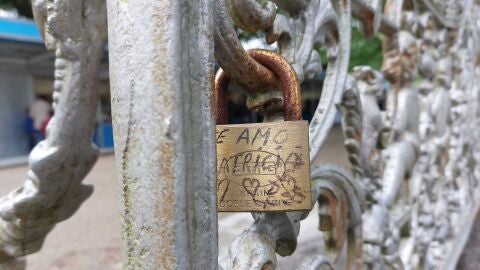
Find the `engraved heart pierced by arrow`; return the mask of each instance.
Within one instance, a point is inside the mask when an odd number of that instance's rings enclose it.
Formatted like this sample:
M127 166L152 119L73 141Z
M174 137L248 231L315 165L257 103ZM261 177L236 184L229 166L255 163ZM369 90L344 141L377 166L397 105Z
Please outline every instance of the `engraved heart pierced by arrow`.
M244 178L242 182L242 184L247 193L254 197L255 196L257 192L259 187L260 187L260 183L258 179L250 178Z

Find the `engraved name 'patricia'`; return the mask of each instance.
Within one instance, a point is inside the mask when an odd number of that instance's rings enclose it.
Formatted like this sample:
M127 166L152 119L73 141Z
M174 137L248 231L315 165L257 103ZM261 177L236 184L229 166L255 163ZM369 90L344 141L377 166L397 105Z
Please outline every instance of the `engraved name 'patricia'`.
M286 167L284 161L279 157L281 156L265 151L252 150L239 153L234 155L229 158L224 158L221 163L220 168L226 176L233 179L244 176L264 175L268 176L269 175L274 177L277 179L283 176Z
M220 211L246 211L287 210L308 209L311 200L307 197L309 190L309 181L308 177L309 165L304 159L308 154L308 127L306 122L297 122L285 123L278 123L234 125L217 126L216 133L217 155L217 205Z

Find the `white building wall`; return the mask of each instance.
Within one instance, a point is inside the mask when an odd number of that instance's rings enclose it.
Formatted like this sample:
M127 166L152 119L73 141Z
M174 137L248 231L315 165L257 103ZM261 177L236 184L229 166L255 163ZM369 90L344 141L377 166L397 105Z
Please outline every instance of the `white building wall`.
M29 73L16 70L13 72L0 71L0 158L12 157L24 155L28 154L28 138L24 131L25 109L30 105L34 98L33 87L33 78Z

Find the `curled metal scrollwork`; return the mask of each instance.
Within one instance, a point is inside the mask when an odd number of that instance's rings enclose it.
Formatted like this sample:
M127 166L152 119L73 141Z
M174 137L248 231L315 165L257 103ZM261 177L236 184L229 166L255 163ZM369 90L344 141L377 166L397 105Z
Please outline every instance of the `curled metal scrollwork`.
M98 96L95 77L98 71L106 40L106 2L93 0L71 1L48 1L39 0L33 1L34 13L48 48L55 51L56 56L55 67L54 102L55 114L47 128L47 138L35 147L29 157L29 168L24 185L0 199L0 266L9 265L14 258L33 253L40 249L48 233L60 222L70 217L93 192L93 186L82 184L84 178L93 166L98 156L98 150L91 142L94 127ZM84 25L80 29L77 25Z
M463 239L455 224L472 218L463 209L479 209L479 194L467 190L475 185L474 176L479 174L477 146L471 141L475 132L464 125L468 122L478 123L478 114L466 111L477 112L476 87L468 83L479 70L471 59L478 57L478 5L470 1L415 1L389 0L383 5L378 1L333 1L312 0L290 2L274 1L279 9L286 11L277 14L271 28L263 27L267 43L277 43L278 51L292 64L301 82L320 71L317 48L326 48L328 64L320 101L310 127L311 161L315 161L329 131L339 107L341 111L345 143L354 176L345 176L336 169L322 175L326 167L314 169L312 186L319 203L321 229L329 232L324 236L331 249L342 258L345 265L338 264L338 258L320 254L304 261L299 269L417 269L421 268L450 269L459 256L456 247L464 245L459 239ZM253 214L256 221L250 228L237 238L231 248L229 269L274 268L278 265L274 254L289 255L295 250L300 221L306 213ZM351 76L347 72L349 60L351 17L359 19L366 38L379 33L383 34L384 63L381 72L366 66L354 67ZM348 243L349 252L342 254L344 243ZM265 255L259 262L254 254ZM340 174L342 181L334 182ZM441 254L449 254L447 258L442 258ZM413 82L422 79L421 85Z
M316 265L322 265L333 267L332 269L361 269L362 261L362 212L364 201L361 189L355 182L351 174L343 169L330 165L323 165L312 168L312 191L313 205L318 201L320 206L319 213L320 222L319 227L325 233L326 254L332 254L332 257L311 258L298 269L315 269ZM274 269L277 265L276 253L285 256L291 255L295 250L297 244L296 240L299 232L300 221L307 217L308 212L301 212L278 213L254 213L255 222L251 227L235 238L229 249L229 258L227 269L266 269L262 267L270 267Z
M253 33L269 28L273 23L276 13L276 9L275 5L271 2L265 1L267 2L259 3L262 1L252 0L247 1L241 0L227 0L227 5L229 13L232 19L236 25L245 31Z
M312 166L312 193L319 206L320 226L327 249L301 263L298 269L453 269L468 233L462 224L472 224L472 213L480 209L480 196L476 190L480 173L480 144L476 143L480 130L479 58L480 52L480 5L478 1L398 0L360 0L214 0L214 26L215 56L227 77L243 87L256 98L249 97L249 106L260 106L274 100L276 105L265 109L265 121L282 120L278 107L283 100L277 91L281 82L268 67L261 64L249 55L238 39L232 20L246 32L263 32L267 43L276 43L278 52L293 66L300 81L314 77L322 70L319 49L325 49L328 60L325 80L318 106L310 125L310 161L315 163L336 116L341 111L345 144L353 174L332 166ZM106 36L106 8L103 0L57 1L34 0L34 14L48 48L56 51L54 97L56 114L48 128L48 138L38 145L30 155L30 167L25 184L0 200L0 262L3 266L15 264L15 258L37 251L55 224L71 216L92 192L91 186L82 184L82 180L94 164L98 153L91 143L97 97L94 77L103 53ZM227 269L274 269L278 266L277 255L286 256L295 253L301 221L307 216L306 212L279 212L275 213L253 213L255 223L234 240L230 248ZM354 67L349 75L352 18L357 18L366 38L383 33L383 64L381 72L365 66Z
M243 48L231 23L230 17L227 11L225 0L215 1L215 33L214 37L215 41L215 57L229 77L247 89L261 89L272 88L278 86L278 80L272 72L251 58Z

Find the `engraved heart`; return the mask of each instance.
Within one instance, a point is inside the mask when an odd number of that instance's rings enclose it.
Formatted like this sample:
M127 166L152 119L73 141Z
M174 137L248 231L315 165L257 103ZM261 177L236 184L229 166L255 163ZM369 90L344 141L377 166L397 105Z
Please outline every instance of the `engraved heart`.
M260 187L260 183L258 179L250 178L244 178L242 182L243 187L247 192L249 194L252 196L255 196L259 187Z

